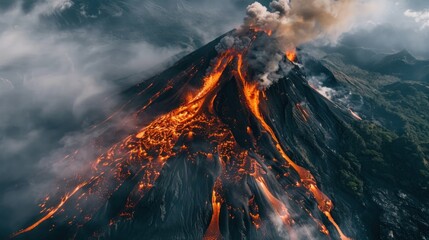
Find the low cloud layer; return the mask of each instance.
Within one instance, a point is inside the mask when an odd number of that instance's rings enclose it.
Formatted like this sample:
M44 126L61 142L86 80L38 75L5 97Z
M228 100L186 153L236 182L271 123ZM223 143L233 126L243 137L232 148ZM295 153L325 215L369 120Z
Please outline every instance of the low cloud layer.
M27 219L38 211L37 203L42 196L55 188L54 181L63 177L51 164L54 156L62 158L74 150L67 145L72 138L79 143L86 136L77 134L90 125L89 120L102 116L106 106L88 100L100 94L119 91L118 86L124 87L127 85L115 79L137 73L143 77L145 72L152 72L153 68L163 64L184 49L179 46L157 46L145 41L125 41L113 38L107 38L105 33L93 29L85 28L66 30L60 30L45 23L44 17L64 12L74 6L71 1L50 0L42 1L27 9L24 2L17 1L2 11L0 19L0 175L0 218L9 220L0 226L0 238L12 232Z
M120 1L40 0L25 1L6 0L0 2L0 186L0 218L9 220L0 226L0 238L10 233L39 211L37 205L45 194L56 188L55 179L67 178L69 173L74 174L74 169L64 165L62 159L67 155L73 152L90 137L84 131L93 123L92 119L100 118L112 107L98 101L96 96L114 93L161 70L184 53L192 51L238 24L242 16L228 14L234 18L226 18L221 21L215 18L221 10L232 13L239 7L239 3L224 1L224 6L205 2L190 1L183 7L172 3L172 1ZM121 79L133 74L132 81ZM192 16L188 13L193 12L199 13Z
M409 9L404 12L404 15L411 18L415 20L415 22L421 24L421 28L423 29L427 27L429 27L429 10L418 11L414 11Z

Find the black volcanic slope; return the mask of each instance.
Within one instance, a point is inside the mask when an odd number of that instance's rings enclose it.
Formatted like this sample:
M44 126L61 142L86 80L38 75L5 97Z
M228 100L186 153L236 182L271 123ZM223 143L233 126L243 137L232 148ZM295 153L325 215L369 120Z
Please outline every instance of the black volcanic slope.
M366 164L355 156L368 150L366 142L376 141L380 136L369 132L345 109L323 97L307 83L307 76L300 65L284 60L292 69L286 76L266 90L253 89L256 83L247 78L246 53L229 52L219 55L215 49L218 39L184 58L166 71L131 88L122 94L124 114L119 124L106 121L98 127L102 133L98 138L101 145L112 147L95 161L92 171L84 182L79 178L76 185L68 184L63 206L52 200L47 203L53 206L47 213L59 206L57 211L32 229L22 231L16 238L21 239L240 239L334 239L350 237L354 239L386 239L390 236L413 239L429 234L427 217L418 212L413 230L408 222L401 227L401 222L410 215L398 214L397 224L382 217L386 208L397 208L399 203L378 203L388 200L387 196L399 189L385 182L375 174L366 171ZM400 140L389 145L393 159L401 156L401 151L414 151L402 148ZM309 69L331 71L314 61ZM208 76L212 76L218 73L216 84L210 86ZM421 207L420 203L426 196L418 198L413 195L415 206ZM257 94L259 113L250 100ZM47 215L42 214L29 222L28 227ZM299 166L310 171L314 179L303 170L303 175L297 170ZM334 72L331 76L334 86L336 81ZM422 190L423 183L413 191ZM294 162L286 161L285 154Z

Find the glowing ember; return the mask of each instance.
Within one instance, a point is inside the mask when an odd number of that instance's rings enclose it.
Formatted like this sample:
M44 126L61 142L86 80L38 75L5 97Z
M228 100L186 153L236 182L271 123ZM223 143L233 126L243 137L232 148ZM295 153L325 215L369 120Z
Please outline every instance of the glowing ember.
M286 56L288 60L292 62L296 62L297 59L296 50L290 50L286 51Z
M263 32L269 36L271 36L273 34L272 30L268 29L263 29L253 25L251 25L250 24L249 29L255 32Z

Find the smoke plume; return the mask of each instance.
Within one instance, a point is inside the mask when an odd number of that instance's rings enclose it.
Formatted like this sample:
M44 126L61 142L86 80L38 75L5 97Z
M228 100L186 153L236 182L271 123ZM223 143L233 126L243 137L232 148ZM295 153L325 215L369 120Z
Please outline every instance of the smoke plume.
M258 2L253 3L247 7L247 16L245 20L244 26L248 28L265 31L277 39L283 51L291 50L300 45L321 39L330 42L335 42L342 33L349 31L355 21L357 10L365 8L364 6L355 0L313 0L301 1L275 0L270 3L270 10Z
M245 32L250 29L259 32L265 32L270 38L271 43L267 43L263 49L259 48L257 53L252 55L257 57L250 62L258 63L249 65L258 72L257 78L260 82L261 87L268 87L286 74L280 66L280 62L284 59L285 52L295 51L298 46L316 41L322 41L323 44L335 43L342 34L348 31L352 28L357 17L356 11L366 11L369 6L356 0L308 0L304 1L282 0L275 0L270 3L268 8L257 2L252 4L247 7L247 12L244 23L239 32ZM260 63L265 63L262 69Z

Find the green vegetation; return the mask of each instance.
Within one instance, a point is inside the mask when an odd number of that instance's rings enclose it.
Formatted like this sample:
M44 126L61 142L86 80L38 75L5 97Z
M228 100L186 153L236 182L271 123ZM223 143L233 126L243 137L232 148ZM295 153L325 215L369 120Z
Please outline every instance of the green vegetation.
M395 133L373 123L369 122L358 123L354 126L347 129L344 133L342 147L343 150L339 159L339 178L341 183L346 190L357 197L363 197L365 185L369 183L369 180L378 180L388 182L400 188L415 192L420 191L426 191L429 184L429 166L427 160L427 151L425 155L422 147L410 138L405 136L397 136ZM354 144L350 144L350 139Z
M386 186L393 186L412 193L416 196L429 199L429 85L418 81L407 81L393 77L365 71L353 66L346 65L334 56L324 60L327 67L332 71L339 82L351 88L351 92L357 92L363 97L365 104L363 112L365 121L355 123L345 128L341 136L342 140L338 168L338 178L345 189L354 196L360 198L365 194L365 190L372 185L384 182Z

